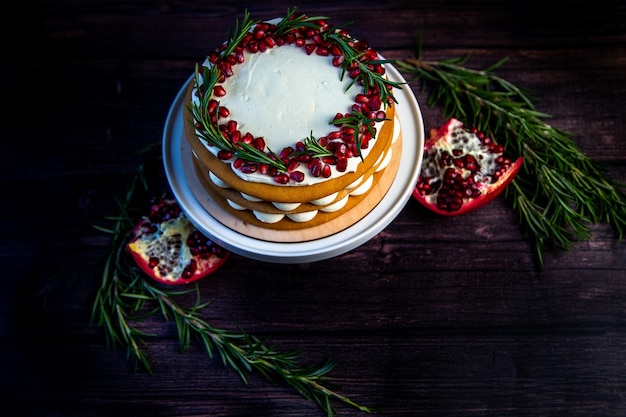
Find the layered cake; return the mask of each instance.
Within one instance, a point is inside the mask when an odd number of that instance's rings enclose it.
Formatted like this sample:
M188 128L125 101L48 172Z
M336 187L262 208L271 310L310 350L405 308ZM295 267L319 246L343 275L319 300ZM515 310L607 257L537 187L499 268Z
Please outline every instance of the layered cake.
M226 42L211 52L202 64L198 64L187 92L185 114L185 135L192 149L194 170L208 196L240 224L281 231L297 230L331 224L331 233L356 222L370 211L384 196L396 174L401 147L400 124L395 113L394 89L401 84L388 78L382 58L366 42L355 39L343 29L333 28L325 18L296 14L292 8L284 17L267 21L253 21L247 13L231 32Z

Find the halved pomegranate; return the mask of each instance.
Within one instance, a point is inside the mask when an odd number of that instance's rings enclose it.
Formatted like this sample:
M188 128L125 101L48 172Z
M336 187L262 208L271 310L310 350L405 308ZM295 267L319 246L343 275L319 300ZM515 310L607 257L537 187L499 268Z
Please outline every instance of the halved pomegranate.
M133 230L131 239L127 246L128 250L137 264L148 276L161 283L171 285L189 283L196 281L214 272L226 261L230 252L214 243L195 228L182 211L176 200L164 199L153 204L148 215L143 217L136 225Z
M458 215L481 207L490 202L506 188L518 173L523 161L522 156L513 161L503 155L503 146L498 144L491 138L473 128L465 128L461 121L452 118L437 130L432 130L429 139L425 142L422 167L413 195L421 204L436 213L448 216Z

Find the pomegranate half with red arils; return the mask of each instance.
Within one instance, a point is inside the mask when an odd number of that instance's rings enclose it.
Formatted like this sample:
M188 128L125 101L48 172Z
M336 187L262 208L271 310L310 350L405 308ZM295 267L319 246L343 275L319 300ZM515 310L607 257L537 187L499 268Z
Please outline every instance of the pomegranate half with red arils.
M474 128L465 128L461 121L452 118L439 129L431 131L430 138L425 142L422 167L413 195L421 204L436 213L448 216L458 215L486 205L502 192L516 176L523 162L522 156L513 161L503 155L503 146L498 144L491 138Z
M207 276L219 268L229 256L230 252L214 243L195 228L182 211L176 200L164 199L152 205L149 215L142 217L132 231L132 236L127 248L136 263L142 271L155 280L161 283L170 285L190 283Z

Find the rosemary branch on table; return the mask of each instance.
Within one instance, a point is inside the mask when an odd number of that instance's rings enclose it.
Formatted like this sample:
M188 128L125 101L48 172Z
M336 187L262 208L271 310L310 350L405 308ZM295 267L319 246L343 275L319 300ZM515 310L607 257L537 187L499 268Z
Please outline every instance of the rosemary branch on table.
M573 134L550 125L545 120L550 115L537 110L529 93L494 73L507 59L502 60L484 70L474 70L465 66L467 57L438 61L423 60L419 57L414 59L397 60L394 65L405 75L421 82L421 90L428 92L427 105L440 107L445 117L454 117L492 136L505 147L506 152L524 159L523 167L509 187L505 190L519 216L525 235L532 240L539 265L543 267L543 254L547 249L556 248L567 251L574 247L574 243L591 237L591 225L600 222L610 223L620 241L626 229L626 185L608 177L605 166L587 156L573 141Z
M233 368L247 385L250 373L257 372L271 381L281 380L293 388L305 399L313 401L330 417L336 413L331 401L339 401L368 413L373 412L370 408L359 404L331 388L332 381L329 374L336 364L332 361L327 361L320 365L300 365L302 359L298 352L280 352L271 344L241 329L227 330L213 327L204 317L208 302L203 302L199 284L194 282L192 288L166 287L150 281L134 263L125 249L132 230L141 215L150 186L150 181L146 172L147 166L157 158L154 153L160 149L161 141L146 149L146 161L138 167L122 200L118 201L120 214L108 219L114 222L112 228L94 226L99 230L112 236L110 251L105 261L101 281L92 308L92 322L103 328L109 347L126 347L128 357L133 359L136 369L142 367L151 374L153 373L149 358L144 351L150 339L157 336L141 330L141 322L154 315L159 315L166 321L175 321L181 353L188 349L193 339L198 340L203 344L210 359L219 358L225 366ZM188 306L178 301L179 297L195 292L195 302Z

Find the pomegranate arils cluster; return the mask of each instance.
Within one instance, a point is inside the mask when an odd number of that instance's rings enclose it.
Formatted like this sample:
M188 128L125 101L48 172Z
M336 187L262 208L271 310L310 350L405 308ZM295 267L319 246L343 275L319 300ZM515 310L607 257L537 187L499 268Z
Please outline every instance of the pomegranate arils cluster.
M460 211L466 204L471 209L471 201L480 199L482 195L488 193L512 167L513 163L511 159L503 156L504 148L475 128L467 129L460 123L456 125L452 123L448 132L440 137L432 137L426 148L424 155L423 164L416 188L416 193L424 202L434 205L437 211L450 213Z
M228 44L223 45L211 52L208 58L210 63L219 70L218 83L223 83L226 78L233 75L233 66L241 64L245 61L244 51L248 53L262 53L272 48L287 45L301 46L308 55L332 56L332 65L343 71L358 84L363 86L363 82L359 77L362 65L366 65L374 73L383 75L385 70L382 64L375 62L379 59L377 53L365 42L353 40L347 33L339 29L333 29L323 20L314 21L315 27L305 25L277 35L277 25L265 22L258 23L243 37L230 54L223 56ZM303 170L307 170L314 177L330 177L332 173L331 166L339 172L345 171L347 167L347 159L359 155L360 149L367 149L375 131L373 119L381 120L385 118L381 93L376 87L357 95L351 110L352 114L359 113L371 121L366 125L361 123L358 131L349 123L335 125L336 130L332 131L326 136L317 139L319 143L328 150L329 156L316 156L305 147L301 149L285 148L278 153L285 170L280 170L265 163L238 159L233 162L234 167L247 174L257 173L272 176L276 183L302 182L305 177ZM230 117L230 111L225 107L219 105L218 99L228 94L222 85L217 84L210 92L198 90L197 94L201 95L212 94L206 110L208 119L217 126L221 134L225 138L237 149L237 144L243 142L267 154L271 158L276 160L276 155L269 152L262 137L254 137L251 133L238 131L238 122L230 118L225 124L221 120ZM346 64L345 51L338 45L328 40L323 33L332 30L335 35L342 37L359 53L359 57ZM231 160L234 156L234 151L220 150L217 155L221 160ZM390 92L392 87L386 86ZM351 116L338 114L342 117ZM196 127L201 128L199 122Z
M170 284L186 283L195 281L213 272L224 262L229 255L228 251L217 245L198 231L185 216L177 202L173 200L164 199L153 203L149 214L143 217L135 226L132 238L126 246L138 266L149 276L161 283Z

